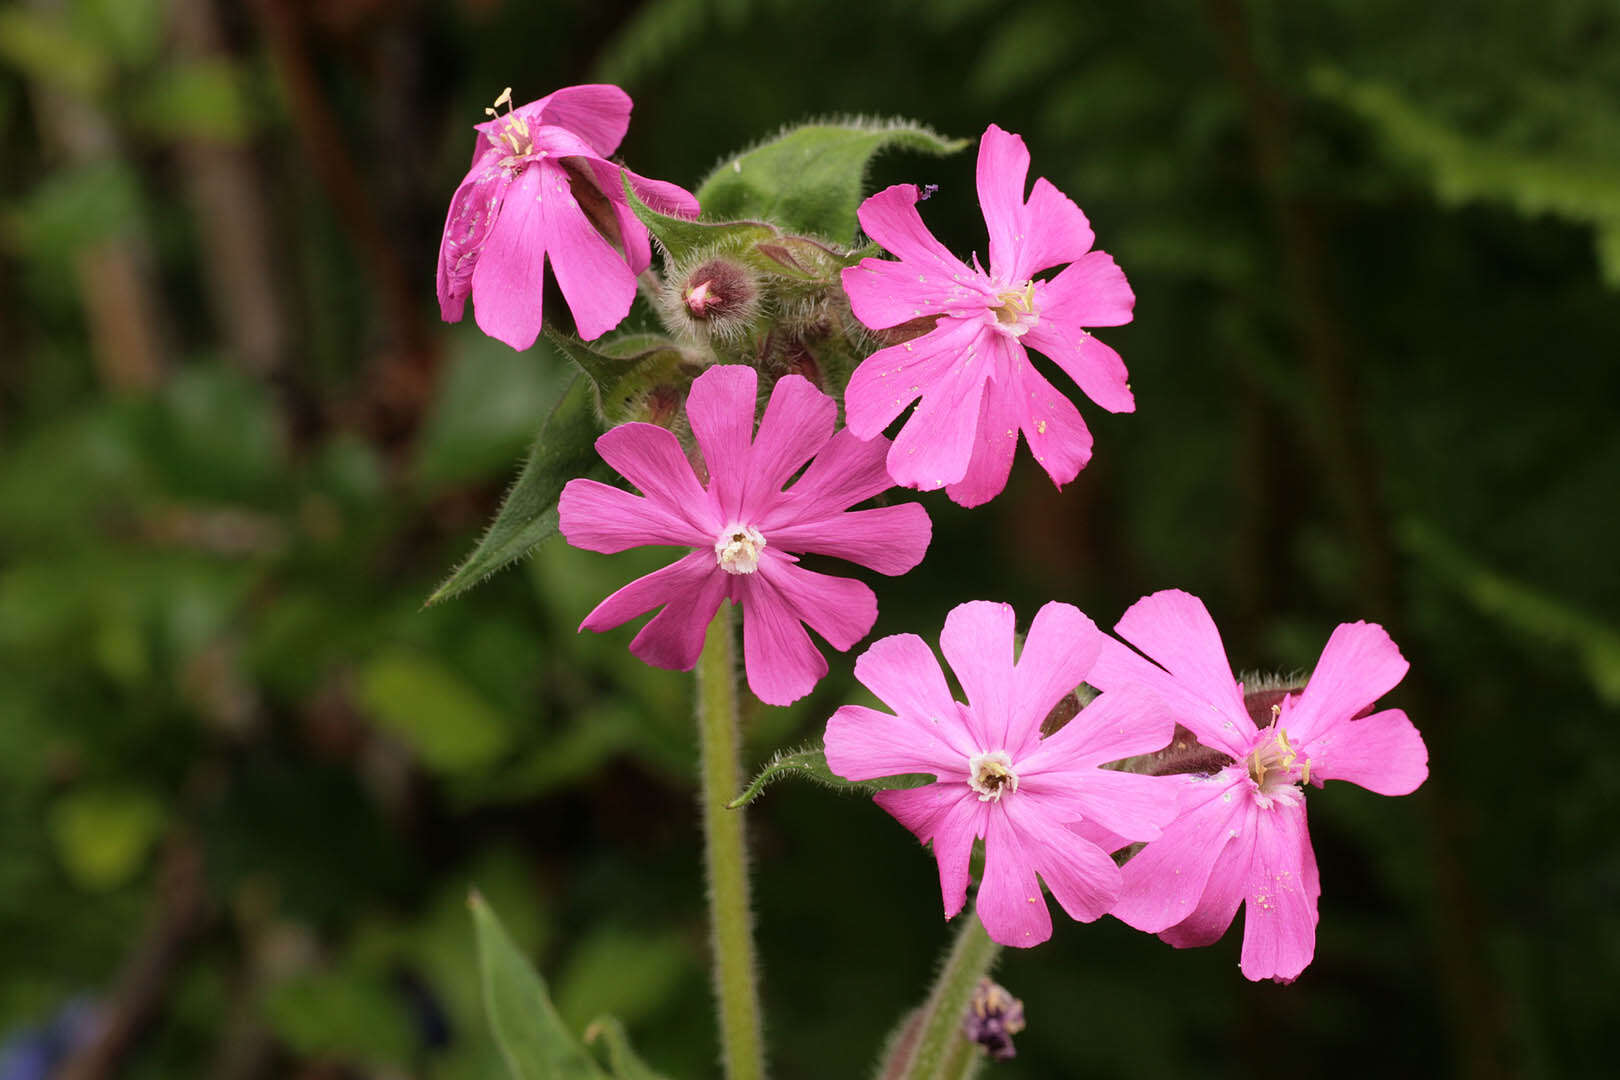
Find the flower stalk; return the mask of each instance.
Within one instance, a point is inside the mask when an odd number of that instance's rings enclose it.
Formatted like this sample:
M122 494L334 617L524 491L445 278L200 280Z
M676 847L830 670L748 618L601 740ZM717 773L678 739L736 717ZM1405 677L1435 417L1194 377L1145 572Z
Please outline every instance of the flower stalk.
M760 1080L764 1075L764 1057L749 890L744 811L725 809L741 786L736 668L732 605L723 603L709 626L697 668L698 718L701 751L702 803L714 985L719 1013L724 1074L729 1080Z
M961 921L961 928L916 1022L918 1034L914 1041L904 1040L897 1046L902 1060L887 1062L880 1075L905 1080L934 1080L939 1077L962 1075L966 1063L975 1059L975 1049L963 1032L963 1021L981 979L987 976L1002 948L988 936L978 916L970 912Z

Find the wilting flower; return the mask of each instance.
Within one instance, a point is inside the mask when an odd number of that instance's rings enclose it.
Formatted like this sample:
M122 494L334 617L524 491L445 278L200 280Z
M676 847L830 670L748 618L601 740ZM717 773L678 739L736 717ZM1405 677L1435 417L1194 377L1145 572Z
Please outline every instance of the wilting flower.
M828 669L805 629L806 624L839 650L847 650L869 632L877 614L874 592L860 581L810 571L797 564L796 552L840 557L888 575L904 574L922 559L932 531L926 511L914 503L852 511L848 508L892 486L882 462L887 443L865 443L842 429L835 436L836 403L799 375L786 375L777 382L754 437L757 373L751 366L712 367L693 382L685 408L708 472L707 488L701 485L673 433L659 426L633 422L611 429L595 442L603 458L642 492L642 497L587 479L569 481L559 502L560 530L572 545L608 554L647 544L690 547L687 556L618 590L587 616L580 629L605 630L661 606L630 644L631 651L653 666L685 670L696 665L710 621L726 597L742 607L745 666L749 687L764 702L783 706L805 695ZM808 467L789 488L783 487L808 462Z
M1070 917L1091 922L1109 910L1120 891L1121 871L1103 849L1068 826L1089 825L1132 840L1155 839L1174 812L1174 791L1160 779L1098 768L1104 764L1163 747L1172 726L1156 700L1126 689L1104 694L1053 735L1042 738L1041 723L1057 702L1087 678L1103 638L1089 618L1068 604L1048 603L1037 614L1015 663L1013 608L980 600L958 606L948 615L939 644L968 698L967 706L954 701L937 659L920 637L908 634L882 638L858 658L854 674L896 714L859 706L842 706L827 723L825 757L834 773L855 781L906 774L931 773L937 780L923 787L878 792L875 801L932 848L938 864L946 919L964 907L973 840L985 838L985 863L975 909L990 937L1007 946L1032 946L1050 938L1052 926L1037 874Z
M1247 907L1240 969L1250 980L1296 978L1313 957L1320 885L1308 832L1303 784L1341 778L1383 795L1404 795L1416 789L1427 776L1427 748L1402 710L1390 709L1362 715L1403 677L1409 666L1382 627L1362 622L1338 625L1303 690L1280 700L1266 726L1256 726L1245 706L1243 689L1231 673L1219 633L1201 601L1183 592L1171 590L1149 595L1130 608L1115 629L1156 663L1150 663L1117 642L1108 641L1088 681L1105 690L1114 685L1149 686L1201 743L1230 757L1231 763L1211 774L1176 777L1180 795L1178 818L1124 866L1124 892L1112 914L1179 947L1210 944L1225 933L1240 903Z
M460 321L468 295L473 298L475 320L484 332L520 350L532 345L541 329L544 267L548 260L582 338L593 339L617 325L628 312L636 292L636 275L650 266L651 250L647 231L630 209L621 188L621 170L642 202L664 213L695 218L699 204L691 194L671 183L646 179L607 160L627 132L632 102L623 90L610 84L569 87L501 115L490 108L491 119L474 127L480 133L471 168L452 199L442 239L438 268L438 296L444 320ZM510 105L509 90L496 103Z
M1027 203L1024 196L1029 157L1022 139L991 124L981 141L977 170L978 193L990 236L990 269L962 264L930 234L915 208L920 195L915 185L895 185L868 198L857 212L864 231L899 260L866 259L841 275L855 315L873 330L933 319L932 329L920 337L876 351L855 370L846 391L847 425L861 437L877 436L919 396L920 402L889 450L888 466L897 484L927 490L942 488L964 507L985 503L1004 488L1021 431L1036 459L1059 487L1073 479L1090 458L1091 435L1073 404L1033 368L1025 348L1031 345L1055 361L1095 403L1116 413L1135 409L1124 366L1118 354L1084 328L1129 323L1135 297L1111 255L1091 250L1094 235L1081 209L1043 178L1036 180ZM1069 266L1048 281L1034 275L1065 262Z

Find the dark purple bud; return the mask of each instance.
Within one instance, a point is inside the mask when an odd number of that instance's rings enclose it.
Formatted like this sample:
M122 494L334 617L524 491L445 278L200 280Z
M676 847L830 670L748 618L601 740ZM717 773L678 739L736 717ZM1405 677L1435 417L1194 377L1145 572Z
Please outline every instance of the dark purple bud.
M999 985L987 978L981 980L975 990L963 1022L963 1033L969 1040L984 1046L993 1059L999 1061L1011 1060L1016 1056L1011 1037L1025 1028L1023 1004Z

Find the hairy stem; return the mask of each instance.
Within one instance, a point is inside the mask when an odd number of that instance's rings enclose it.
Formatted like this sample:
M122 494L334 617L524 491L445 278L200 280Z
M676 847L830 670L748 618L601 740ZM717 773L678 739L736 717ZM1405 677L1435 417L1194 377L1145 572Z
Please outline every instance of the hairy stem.
M740 788L738 707L732 606L724 603L709 628L697 670L698 708L702 770L702 804L715 990L718 1002L725 1076L730 1080L758 1080L765 1075L749 891L744 811L725 809Z
M935 1080L939 1077L963 1075L963 1066L975 1058L961 1028L976 987L992 968L1001 947L989 938L976 914L970 911L961 918L961 927L917 1021L918 1037L902 1048L903 1060L888 1062L881 1075L909 1080Z

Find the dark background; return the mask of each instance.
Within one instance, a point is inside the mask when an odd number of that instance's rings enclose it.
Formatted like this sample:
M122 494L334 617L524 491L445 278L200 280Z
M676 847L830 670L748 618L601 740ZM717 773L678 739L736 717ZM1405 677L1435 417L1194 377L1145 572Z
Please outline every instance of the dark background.
M1093 464L1059 495L1024 453L1003 496L969 514L930 494L936 541L920 570L879 587L879 633L937 632L949 607L971 598L1074 602L1106 626L1143 592L1179 585L1209 603L1238 669L1307 669L1338 621L1383 621L1413 664L1395 695L1429 741L1431 780L1404 800L1333 784L1310 799L1324 888L1316 961L1294 987L1246 984L1237 970L1239 935L1184 953L1114 923L1059 923L1053 941L1000 967L1030 1020L1006 1077L1327 1075L1564 1076L1598 1073L1620 965L1620 863L1612 837L1620 770L1620 582L1613 529L1620 482L1620 13L1613 3L1163 3L654 0L643 4L255 0L25 0L0 9L0 1026L14 1080L67 1046L83 1076L498 1077L480 1015L465 891L475 881L536 958L571 1025L615 1012L649 1059L676 1078L714 1075L687 678L642 667L625 649L632 632L575 636L580 617L661 553L598 557L555 542L470 595L424 611L422 600L472 545L559 388L560 361L439 322L431 284L440 230L485 105L510 84L519 103L576 81L620 81L637 102L623 156L639 172L693 186L721 156L812 115L900 115L973 139L992 121L1026 137L1034 166L1079 202L1137 290L1137 322L1102 334L1129 364L1139 412L1115 417L1081 403L1098 441ZM783 785L755 805L756 892L771 1054L780 1078L863 1077L886 1030L922 992L947 937L931 858L869 802ZM872 181L939 184L924 216L956 251L985 250L969 152L950 158L884 157ZM845 656L806 702L749 714L749 764L809 736L852 691ZM83 1018L97 1008L114 1035L86 1042Z

